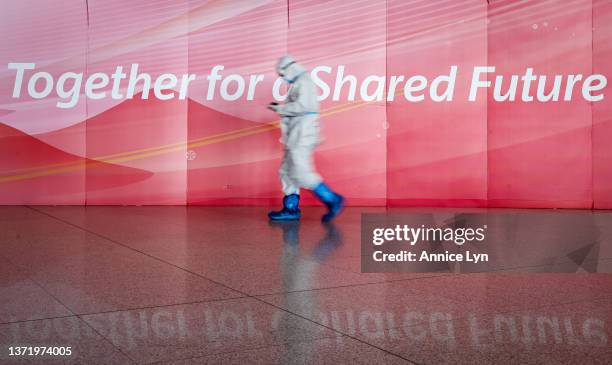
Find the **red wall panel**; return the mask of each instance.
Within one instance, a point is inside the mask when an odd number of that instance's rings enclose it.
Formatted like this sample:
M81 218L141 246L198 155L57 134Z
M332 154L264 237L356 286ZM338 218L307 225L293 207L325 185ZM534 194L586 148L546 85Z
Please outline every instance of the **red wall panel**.
M591 162L591 106L584 99L574 97L571 101L547 102L524 102L519 98L513 102L498 102L493 100L489 89L488 108L488 197L490 206L535 207L565 207L590 208L592 203ZM546 91L550 90L552 80L556 74L590 74L592 69L591 48L591 0L572 0L568 1L553 1L529 2L522 6L513 1L495 1L489 10L488 43L488 63L496 66L496 75L503 75L507 86L511 74L523 75L528 67L533 68L536 75L546 75L548 83ZM530 92L533 97L536 88L532 87ZM522 87L519 81L519 92Z
M3 35L0 39L0 63L3 67L0 77L0 204L85 204L86 135L84 127L66 128L86 120L86 103L83 98L71 109L56 108L57 97L34 99L28 95L28 79L37 71L47 72L56 81L64 72L85 73L86 67L87 29L87 11L84 3L78 0L64 1L59 4L29 0L7 4L0 16L0 31ZM8 63L35 63L36 70L26 70L21 87L20 98L12 98L16 70L8 70ZM41 78L36 84L36 91L44 92L46 83Z
M487 192L487 109L486 96L482 92L476 102L468 102L468 95L472 68L476 65L487 65L486 2L474 0L434 2L422 1L388 1L388 42L387 55L388 75L406 75L406 80L417 75L425 76L428 82L423 101L409 101L402 95L397 95L394 101L387 104L388 122L388 197L390 205L480 206L486 204ZM449 75L452 65L457 66L457 77L453 101L433 102L428 90L434 78L441 74Z
M0 15L0 109L0 204L276 204L281 195L277 172L282 152L277 116L264 107L273 99L272 90L277 77L273 68L278 57L289 52L310 69L328 67L318 74L331 93L321 102L321 129L324 140L315 153L316 165L329 184L347 197L348 205L393 205L612 208L612 133L610 84L603 90L604 100L589 102L581 95L582 80L576 84L571 100L563 100L568 75L610 74L612 51L612 4L603 0L486 1L482 0L411 0L343 1L301 0L171 1L68 0L53 2L12 1ZM133 63L153 78L148 98L143 98L143 82L137 84L133 98L125 98L129 85L126 79L115 88L112 81L96 91L106 93L101 99L87 97L82 85L74 106L60 109L56 103L68 101L52 89L48 96L36 99L27 94L27 79L36 71L48 72L55 81L66 71L84 75L82 81L97 73L113 74L119 66L127 76ZM495 101L494 86L498 76L503 77L502 92L507 90L511 75L523 75L527 68L547 77L546 92L550 90L555 75L563 76L559 101L521 101L523 82L519 79L516 101ZM160 75L195 75L185 96L180 98L180 83L165 91L176 95L169 101L156 97L153 84ZM429 92L435 77L449 74L453 65L457 71L452 100L434 101ZM16 71L8 68L10 62L33 62L37 69L27 71L20 97L12 97ZM477 66L494 66L496 70L481 79L491 81L491 87L478 89L475 100L470 100L473 71ZM414 76L428 80L421 100L407 100L403 85ZM236 100L225 100L219 95L228 77L244 80L245 89ZM356 100L349 100L349 86L344 84L337 99L332 97L339 68L356 80ZM382 99L363 100L360 87L367 78L384 82ZM223 66L210 98L208 74L219 64ZM390 99L391 81L403 77ZM250 96L248 90L256 75L262 76ZM317 204L311 194L303 194L304 204ZM365 94L375 93L377 82L372 82ZM228 92L236 92L237 80L228 87ZM536 80L529 91L533 96L538 88Z
M592 103L593 139L593 193L594 207L601 209L612 209L612 142L612 103L608 102ZM612 76L612 2L604 0L593 0L593 72ZM608 96L612 90L612 86L609 81L605 91Z

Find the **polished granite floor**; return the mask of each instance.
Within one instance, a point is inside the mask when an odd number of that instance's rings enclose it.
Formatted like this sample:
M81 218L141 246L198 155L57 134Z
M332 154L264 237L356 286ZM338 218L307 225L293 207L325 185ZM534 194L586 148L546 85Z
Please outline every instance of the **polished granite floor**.
M268 224L264 207L0 207L0 363L167 364L384 364L460 364L491 363L612 364L612 276L610 272L612 225L612 212L571 211L568 217L566 211L497 210L484 212L515 215L512 221L497 223L507 228L501 249L505 257L523 258L532 247L534 259L528 268L481 273L360 273L360 218L362 212L385 212L379 208L350 208L332 225L324 226L318 221L322 208L307 208L301 223ZM8 346L72 346L71 357L17 358L8 356ZM430 212L455 216L465 211L448 209L392 209L392 213ZM551 263L557 257L569 257L575 265L556 273Z

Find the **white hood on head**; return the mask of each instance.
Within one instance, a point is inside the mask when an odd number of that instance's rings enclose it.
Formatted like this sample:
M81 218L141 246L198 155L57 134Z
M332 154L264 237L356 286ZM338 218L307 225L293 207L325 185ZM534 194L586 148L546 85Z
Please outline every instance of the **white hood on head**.
M277 63L276 68L277 73L284 78L284 80L290 83L294 81L298 76L307 71L303 66L296 62L294 58L288 55L284 55L286 56L281 57Z

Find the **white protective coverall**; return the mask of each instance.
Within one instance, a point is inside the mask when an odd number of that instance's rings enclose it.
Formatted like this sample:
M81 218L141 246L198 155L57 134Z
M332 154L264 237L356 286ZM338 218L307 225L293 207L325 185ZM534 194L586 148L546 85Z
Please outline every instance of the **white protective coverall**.
M323 181L321 176L315 171L313 157L314 149L319 142L319 105L315 86L308 72L290 56L283 56L277 64L277 71L290 85L285 103L279 105L274 108L281 117L281 141L285 146L284 154L279 173L284 195L299 194L300 186L311 190Z

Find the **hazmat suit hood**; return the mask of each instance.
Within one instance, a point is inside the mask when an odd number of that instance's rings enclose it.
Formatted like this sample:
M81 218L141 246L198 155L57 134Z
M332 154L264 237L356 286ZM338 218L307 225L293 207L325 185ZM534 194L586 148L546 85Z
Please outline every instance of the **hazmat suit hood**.
M288 83L292 83L302 74L306 72L306 70L303 66L296 62L294 58L288 55L285 55L279 59L276 68L277 73Z

